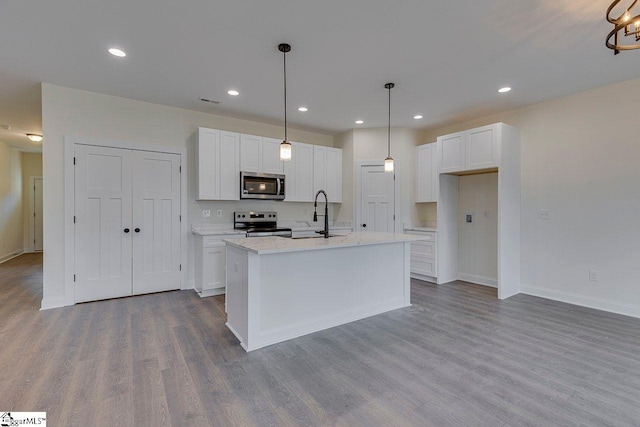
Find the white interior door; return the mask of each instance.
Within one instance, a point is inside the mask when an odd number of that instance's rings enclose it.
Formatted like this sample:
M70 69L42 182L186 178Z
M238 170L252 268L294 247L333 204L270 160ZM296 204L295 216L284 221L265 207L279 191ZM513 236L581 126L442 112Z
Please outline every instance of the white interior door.
M34 201L33 199L34 213L33 217L34 223L34 251L43 251L43 178L35 178L34 181Z
M76 145L75 152L76 163L75 176L75 301L80 302L112 298L131 295L131 262L132 258L131 203L131 151L122 149Z
M360 230L365 231L387 232L391 233L394 232L394 214L395 210L394 201L394 174L384 171L384 165L362 165L360 169L361 179L360 178L361 188Z
M133 261L133 294L141 294L176 289L180 288L180 156L176 154L134 151L133 156Z

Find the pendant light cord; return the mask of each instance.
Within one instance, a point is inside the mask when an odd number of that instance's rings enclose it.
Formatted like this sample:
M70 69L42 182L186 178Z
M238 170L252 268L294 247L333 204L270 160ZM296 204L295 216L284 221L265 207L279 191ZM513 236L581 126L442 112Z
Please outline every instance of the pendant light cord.
M284 66L284 116L285 136L284 141L288 143L287 121L287 92L286 61L286 52L283 52L284 58L284 62L283 60Z
M391 110L391 86L389 86L388 89L388 157L390 157L390 130Z

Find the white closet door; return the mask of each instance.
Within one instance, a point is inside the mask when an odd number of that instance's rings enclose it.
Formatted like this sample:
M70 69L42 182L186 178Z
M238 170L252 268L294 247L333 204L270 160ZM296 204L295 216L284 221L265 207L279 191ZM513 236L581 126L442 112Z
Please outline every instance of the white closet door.
M132 251L131 208L131 151L122 149L77 145L75 149L76 164L75 171L75 264L76 268L75 301L80 302L120 297L130 295L132 287L131 262Z
M180 156L175 154L133 151L133 256L133 294L140 294L170 290L180 288Z

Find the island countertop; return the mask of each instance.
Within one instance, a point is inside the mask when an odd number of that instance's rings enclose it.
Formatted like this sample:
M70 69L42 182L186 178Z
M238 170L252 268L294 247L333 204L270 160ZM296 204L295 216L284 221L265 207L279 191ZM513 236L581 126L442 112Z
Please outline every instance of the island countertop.
M417 241L422 240L421 236L396 233L366 232L352 232L346 234L333 236L326 239L322 237L316 238L312 238L294 239L276 236L235 239L223 239L227 244L247 251L262 255L267 254L304 251L328 249L357 246L385 244Z

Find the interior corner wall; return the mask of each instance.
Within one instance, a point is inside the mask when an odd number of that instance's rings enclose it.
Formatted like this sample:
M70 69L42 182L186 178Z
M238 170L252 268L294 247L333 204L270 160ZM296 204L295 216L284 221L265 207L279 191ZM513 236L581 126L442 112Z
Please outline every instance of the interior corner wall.
M640 144L637 137L637 101L640 97L640 78L595 89L427 132L426 140L435 140L437 136L497 122L504 122L519 129L522 137L521 156L521 288L524 293L640 317L640 262L640 228L636 219L640 208L640 166ZM589 281L589 270L598 271L599 281ZM549 219L538 218L541 210L549 212Z
M21 159L22 180L23 216L23 247L25 251L32 250L34 244L30 241L31 231L31 225L33 220L31 199L34 196L33 187L31 187L31 177L42 176L42 153L21 152Z
M16 149L0 141L0 262L21 253L23 249L22 185L20 152Z
M497 286L498 258L498 173L493 173L463 176L459 177L458 208L458 275L460 279L491 286ZM466 221L466 215L473 215L470 223Z
M187 157L184 161L188 166L188 229L193 223L218 222L233 223L233 210L277 207L282 219L304 219L303 214L313 209L312 203L269 202L256 204L240 202L200 202L195 200L194 155L194 135L198 126L276 138L282 137L283 127L154 104L47 84L42 84L42 122L45 139L43 147L44 211L44 242L43 307L50 308L63 306L65 301L64 216L64 136L85 137L97 140L115 141L147 146L151 149L155 147L170 147L187 150ZM333 136L289 128L291 140L319 145L333 146ZM193 277L193 238L189 232L188 275L189 282ZM223 210L223 217L202 218L201 209Z

